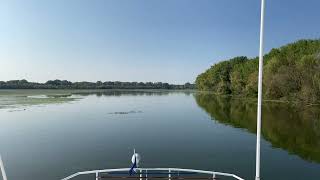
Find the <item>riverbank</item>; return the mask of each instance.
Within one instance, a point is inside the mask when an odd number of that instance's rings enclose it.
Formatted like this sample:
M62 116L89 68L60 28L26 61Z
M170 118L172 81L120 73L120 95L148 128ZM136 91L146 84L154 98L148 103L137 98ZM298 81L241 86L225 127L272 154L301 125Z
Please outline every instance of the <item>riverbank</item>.
M262 98L263 102L267 102L282 103L291 105L295 105L312 106L320 106L320 102L318 103L312 103L304 101L300 100L302 101L295 100L297 101L289 100L282 100L272 99L268 99L265 97ZM233 99L238 99L242 100L251 101L257 102L257 97L250 97L237 95L227 94L221 94L208 91L204 91L198 90L197 93L207 94L211 94L216 96L225 97L229 97Z
M263 97L267 99L283 101L298 102L298 103L303 102L308 105L319 104L320 102L320 39L314 40L300 40L286 45L279 48L274 48L268 53L264 55L263 91ZM240 56L228 60L222 61L212 66L204 72L199 75L196 80L196 85L199 90L206 90L221 94L236 95L248 97L257 97L258 65L258 58L249 58L244 56Z

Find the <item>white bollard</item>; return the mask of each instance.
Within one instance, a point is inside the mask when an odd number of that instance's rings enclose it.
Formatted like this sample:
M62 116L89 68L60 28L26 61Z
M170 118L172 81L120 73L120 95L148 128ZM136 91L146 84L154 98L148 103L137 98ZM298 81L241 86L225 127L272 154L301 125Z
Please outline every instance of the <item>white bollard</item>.
M142 170L140 170L140 180L142 180Z
M96 172L96 180L99 180L99 174L100 173Z

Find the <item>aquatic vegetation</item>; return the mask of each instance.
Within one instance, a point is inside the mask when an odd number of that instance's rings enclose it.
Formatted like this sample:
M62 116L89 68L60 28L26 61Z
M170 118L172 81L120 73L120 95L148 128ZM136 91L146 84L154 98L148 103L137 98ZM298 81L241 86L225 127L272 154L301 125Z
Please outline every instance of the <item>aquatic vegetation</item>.
M130 110L132 111L127 111L113 112L107 114L130 114L143 113L142 111L138 111Z
M57 89L53 90L33 90L27 89L29 90L18 89L20 90L0 90L0 109L10 109L15 108L15 112L18 109L24 108L28 106L37 105L55 104L66 103L81 99L86 96L94 95L98 97L103 96L152 96L158 95L156 96L172 94L182 92L175 90L109 90L105 89L81 90L61 90ZM123 114L142 113L142 111L138 111L130 110L132 111L118 112L113 112L108 114ZM189 94L193 91L185 91L186 94Z
M10 109L9 112L19 111L23 111L26 110L26 107L31 106L37 105L56 104L71 102L76 100L80 98L72 98L70 94L51 94L55 92L50 91L51 92L45 91L42 92L38 91L17 91L13 92L5 91L6 92L2 91L0 93L0 109Z

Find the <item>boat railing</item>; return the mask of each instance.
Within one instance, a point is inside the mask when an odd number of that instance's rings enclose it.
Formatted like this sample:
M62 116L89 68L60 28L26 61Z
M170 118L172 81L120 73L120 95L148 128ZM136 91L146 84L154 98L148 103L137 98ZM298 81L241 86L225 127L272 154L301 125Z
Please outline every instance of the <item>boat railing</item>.
M181 179L211 179L215 180L219 176L230 177L239 180L244 180L244 179L234 174L220 172L190 169L172 168L136 168L135 174L131 175L129 174L130 168L120 168L118 169L111 169L95 170L78 172L62 179L63 180L69 180L81 175L91 175L89 174L95 175L95 180L108 179L129 179L133 178L141 180L156 179L180 180Z

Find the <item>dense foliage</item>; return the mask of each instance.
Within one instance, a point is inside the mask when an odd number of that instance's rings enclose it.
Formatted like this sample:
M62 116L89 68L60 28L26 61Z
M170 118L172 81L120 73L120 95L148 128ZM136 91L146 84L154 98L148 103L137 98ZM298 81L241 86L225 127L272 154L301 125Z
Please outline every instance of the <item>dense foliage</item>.
M50 80L45 83L41 83L29 82L26 80L13 80L9 81L0 81L0 89L195 89L195 84L186 83L183 85L177 85L159 82L155 83L151 82L142 83L144 82L121 82L117 81L113 82L110 81L106 82L96 81L98 82L72 82L65 80Z
M268 99L294 101L304 101L312 103L320 103L320 40L300 40L298 41L276 49L272 49L269 53L264 56L264 68L263 91L263 96ZM203 73L198 76L196 80L196 85L199 90L211 91L218 94L222 94L246 96L257 97L258 66L258 58L250 59L246 57L238 57L218 63L214 65Z

